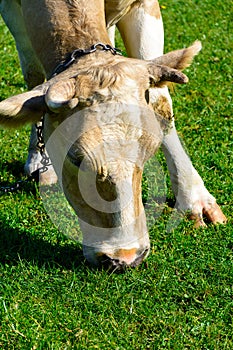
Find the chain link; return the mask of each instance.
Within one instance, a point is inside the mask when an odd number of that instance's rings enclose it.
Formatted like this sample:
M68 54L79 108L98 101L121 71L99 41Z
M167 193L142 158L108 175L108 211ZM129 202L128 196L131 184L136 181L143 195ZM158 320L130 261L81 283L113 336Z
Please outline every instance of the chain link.
M44 115L41 119L41 123L36 124L37 136L37 148L39 149L41 157L41 161L42 167L38 169L40 173L46 172L51 164L50 159L47 154L45 149L45 145L43 136L44 122Z
M13 193L19 191L26 184L32 181L39 182L39 175L42 173L47 171L49 166L51 165L50 160L50 159L46 153L45 148L44 140L43 137L44 117L42 117L41 122L42 123L36 125L37 133L37 139L38 139L37 143L37 147L39 150L42 158L40 162L43 166L31 173L31 174L28 178L24 180L20 180L13 184L9 186L1 186L0 189L0 195L3 195L9 193Z
M88 49L77 49L68 55L67 59L62 62L56 67L51 76L52 77L56 76L57 75L65 70L71 65L75 62L76 59L88 54L95 52L99 49L105 51L109 51L114 55L122 55L122 51L119 49L115 48L108 44L104 44L99 42L93 45Z

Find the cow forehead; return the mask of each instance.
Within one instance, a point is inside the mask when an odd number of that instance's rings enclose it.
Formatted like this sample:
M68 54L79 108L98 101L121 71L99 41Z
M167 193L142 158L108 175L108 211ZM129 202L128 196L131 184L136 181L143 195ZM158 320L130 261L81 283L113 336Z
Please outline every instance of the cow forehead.
M82 71L76 76L78 91L80 94L84 96L92 94L96 91L101 91L102 95L110 95L112 99L115 97L111 95L112 88L116 91L119 90L118 94L122 96L126 96L127 98L134 94L135 90L138 91L143 91L149 88L149 74L145 66L140 62L140 64L135 60L126 60L122 57L118 58L114 57L114 60L112 60L100 63L94 67L90 67L86 70Z
M114 100L104 103L94 104L91 106L78 111L71 111L69 116L63 121L58 130L60 129L59 134L74 141L79 140L87 139L87 143L98 144L103 141L114 140L138 140L144 135L147 137L160 138L162 134L157 118L151 106L149 105L142 105ZM55 128L57 126L55 121L54 126ZM49 119L52 120L53 116Z
M95 171L99 173L100 169L107 169L107 173L114 177L119 177L119 174L126 177L127 169L132 168L133 164L137 164L138 167L143 168L144 162L154 154L160 144L162 137L162 133L154 114L149 108L140 108L137 106L125 106L127 112L121 104L110 104L105 104L105 111L99 107L95 115L91 107L89 111L83 110L83 124L81 127L82 132L74 141L68 152L72 160L86 158L87 168L91 167ZM113 111L117 106L118 110ZM74 128L74 124L70 127Z
M96 172L107 166L108 170L113 169L112 164L118 162L124 169L124 163L129 162L137 165L142 168L144 163L157 149L162 139L162 132L158 121L153 111L147 105L145 108L137 105L130 105L119 102L114 104L110 102L91 106L75 112L65 119L58 125L52 120L53 116L49 114L46 118L46 131L50 130L50 135L46 146L54 148L54 153L62 169L62 164L68 153L72 161L77 164L85 158L86 158L92 169ZM50 129L53 123L53 130Z

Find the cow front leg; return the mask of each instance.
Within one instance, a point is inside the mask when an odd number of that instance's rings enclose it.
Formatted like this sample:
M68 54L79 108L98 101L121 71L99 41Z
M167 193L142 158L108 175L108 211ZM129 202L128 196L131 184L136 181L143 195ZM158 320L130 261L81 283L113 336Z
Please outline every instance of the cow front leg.
M195 221L195 226L204 226L203 214L213 223L224 223L226 218L217 204L215 199L207 190L202 180L182 146L175 127L174 121L172 121L164 138L162 148L165 155L172 183L172 187L176 197L176 208L182 211L189 211L190 217ZM132 57L144 59L151 59L163 55L163 44L164 38L163 25L159 5L157 0L152 1L144 0L136 3L126 15L118 22L118 27L124 41L128 55ZM172 108L172 102L167 87L159 89L151 89L150 94L150 98L156 113L164 116L171 121L173 113Z
M34 52L26 30L22 13L20 2L16 0L9 1L7 0L0 1L0 11L4 20L15 40L23 76L28 88L31 89L44 82L45 76L40 63ZM35 126L32 127L28 151L28 156L24 168L27 174L30 175L36 170L42 167L40 151L37 147L37 135ZM47 172L40 175L40 184L51 184L57 181L57 178L52 166L50 166Z
M42 159L40 151L37 145L38 142L36 125L32 125L31 132L28 150L28 155L24 168L25 172L30 176L33 172L43 167L44 166L40 163ZM53 184L57 182L57 176L54 170L52 165L49 165L47 170L45 172L41 172L39 175L39 179L40 185L49 185Z
M113 47L115 47L115 25L114 25L110 27L109 27L107 31L108 33L109 38Z
M176 203L175 207L182 212L190 212L190 218L195 221L195 226L205 226L203 215L205 215L212 223L222 223L226 222L226 218L217 204L215 199L205 187L202 179L192 164L190 159L184 150L176 131L175 125L173 122L171 129L164 138L162 148L165 155L171 179L173 191L176 197Z
M28 36L23 17L20 2L17 0L10 0L12 1L5 0L0 1L0 12L4 21L9 29L15 41L17 49L21 67L27 87L31 89L40 84L43 83L45 75L44 74L40 63L35 54Z

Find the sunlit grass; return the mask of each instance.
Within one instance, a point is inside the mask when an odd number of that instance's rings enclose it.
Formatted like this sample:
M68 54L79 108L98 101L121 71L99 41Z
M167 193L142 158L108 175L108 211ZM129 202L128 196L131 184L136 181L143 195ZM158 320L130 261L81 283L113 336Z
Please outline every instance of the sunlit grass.
M232 199L233 148L232 93L232 60L231 47L233 33L230 4L219 0L190 1L161 1L165 29L165 51L186 46L198 38L203 44L203 50L186 72L190 79L188 86L177 87L173 93L174 109L179 133L206 185L221 205L230 222L225 226L210 226L206 229L194 230L191 223L185 219L169 234L167 228L173 210L166 205L158 220L150 219L151 252L146 262L134 270L129 269L124 274L110 274L105 271L93 269L84 262L80 245L70 240L55 228L47 216L36 184L28 184L22 192L1 196L0 201L0 349L56 349L165 349L220 350L233 348L232 316L233 312L233 260ZM30 127L17 130L0 130L1 139L0 178L2 184L9 184L22 178ZM0 21L0 52L1 56L0 71L0 99L22 92L25 88L12 38L4 25ZM168 188L166 194L169 203L174 199L167 180ZM166 175L166 169L161 152L158 159ZM153 191L145 182L144 190Z

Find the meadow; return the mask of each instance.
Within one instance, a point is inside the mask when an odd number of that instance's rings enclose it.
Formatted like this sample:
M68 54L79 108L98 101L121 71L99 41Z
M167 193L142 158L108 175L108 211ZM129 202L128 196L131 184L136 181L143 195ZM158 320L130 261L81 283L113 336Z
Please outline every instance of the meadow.
M232 103L232 76L233 10L232 1L208 0L160 0L165 29L165 52L186 46L199 39L204 47L191 66L185 71L190 80L189 85L177 87L172 93L177 128L183 143L208 189L217 199L228 219L227 225L210 225L202 229L194 229L192 222L185 218L175 223L172 231L167 229L173 214L174 198L170 188L169 178L166 174L166 201L157 220L150 218L151 252L146 261L139 267L117 274L90 267L83 258L80 244L70 239L56 228L47 216L36 183L28 183L20 192L0 195L0 350L27 350L116 349L222 350L233 349L233 230L232 226L233 188L233 132ZM9 185L25 177L23 167L26 160L30 126L15 130L0 130L0 186ZM26 90L19 64L14 42L4 23L0 19L0 100ZM164 157L160 151L156 158L167 175ZM144 185L145 197L154 189ZM122 46L119 37L117 45Z

